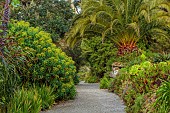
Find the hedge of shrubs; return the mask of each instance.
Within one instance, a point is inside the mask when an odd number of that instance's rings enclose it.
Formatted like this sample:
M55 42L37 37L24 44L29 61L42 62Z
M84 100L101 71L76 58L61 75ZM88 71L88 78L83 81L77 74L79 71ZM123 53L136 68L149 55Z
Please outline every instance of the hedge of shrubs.
M0 77L0 84L3 84L3 87L1 87L0 96L0 111L2 112L17 113L37 113L41 110L47 109L54 104L54 100L55 101L70 99L74 99L76 92L75 88L75 84L78 82L78 78L76 74L76 67L74 66L74 62L71 57L68 57L60 48L56 47L56 45L52 43L51 35L42 30L38 27L30 27L30 24L28 22L20 21L12 21L9 26L8 37L10 37L5 39L12 39L11 41L6 40L6 43L14 43L14 45L8 46L4 46L4 53L8 53L2 59L0 68L2 77ZM15 57L9 57L13 52ZM19 49L18 53L15 53L17 48ZM9 51L11 47L13 51ZM16 62L11 62L14 60Z
M89 39L84 39L82 40L80 48L82 49L82 55L81 55L84 59L85 63L83 63L81 64L86 66L90 69L90 73L87 77L83 78L88 82L88 81L93 82L98 82L99 80L96 80L98 79L102 78L104 75L106 73L111 71L111 66L110 66L115 60L115 58L114 58L117 54L117 50L114 45L111 41L106 39L104 43L101 42L102 38L99 36L94 36L96 37L92 37ZM79 71L81 72L82 70L80 69Z
M74 91L74 83L73 78L76 78L76 69L74 65L74 61L64 53L61 49L57 48L55 44L52 43L52 38L51 40L50 34L43 31L39 28L30 27L28 22L21 21L19 22L14 22L14 23L10 25L10 29L9 34L10 36L14 36L18 42L19 46L24 50L22 54L24 54L24 56L28 58L29 62L27 62L27 75L23 75L21 78L26 82L33 82L40 85L45 83L46 84L55 88L58 93L58 98L62 98L69 97L69 91L68 91L71 87Z
M170 108L169 104L170 100L169 96L170 94L169 90L170 78L169 73L170 75L170 61L159 62L155 63L152 60L148 61L150 59L143 54L142 55L138 57L140 58L140 62L137 63L126 67L121 69L118 76L117 77L110 80L110 78L109 77L105 77L101 80L100 84L101 88L107 88L111 91L118 94L124 101L127 107L126 108L127 113L146 113L150 112L155 113L169 113ZM154 59L156 58L151 58Z

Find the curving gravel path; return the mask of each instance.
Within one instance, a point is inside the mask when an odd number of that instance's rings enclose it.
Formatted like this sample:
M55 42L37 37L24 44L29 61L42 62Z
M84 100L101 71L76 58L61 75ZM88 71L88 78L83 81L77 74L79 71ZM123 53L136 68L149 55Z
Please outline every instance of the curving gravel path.
M112 93L109 93L107 90L99 89L99 85L98 83L92 84L85 83L81 81L79 85L77 85L77 91L78 93L76 98L74 99L76 100L71 100L61 104L57 105L50 110L42 112L43 113L125 113L125 109L124 111L125 105L124 107L123 103L118 96Z

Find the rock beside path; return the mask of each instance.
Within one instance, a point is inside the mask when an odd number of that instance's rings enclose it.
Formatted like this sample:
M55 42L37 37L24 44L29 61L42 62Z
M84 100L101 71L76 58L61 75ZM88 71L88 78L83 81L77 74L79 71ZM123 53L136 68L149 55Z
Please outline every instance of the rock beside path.
M77 86L77 92L78 92L76 97L75 100L70 100L64 103L57 105L50 110L41 112L42 113L125 113L123 102L118 96L113 93L109 93L107 90L99 89L99 85L98 83L92 84L90 84L82 82L78 85Z

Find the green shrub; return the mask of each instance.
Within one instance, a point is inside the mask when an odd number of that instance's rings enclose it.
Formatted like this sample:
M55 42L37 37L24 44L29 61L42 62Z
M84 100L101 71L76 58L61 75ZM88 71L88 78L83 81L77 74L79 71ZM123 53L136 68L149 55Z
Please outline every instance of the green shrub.
M116 93L120 96L124 95L122 93L124 92L122 91L124 87L126 90L126 86L123 86L123 83L128 84L129 81L125 81L128 80L127 72L128 68L123 68L119 70L119 75L121 75L116 77L116 78L111 79L110 83L109 84L109 88L108 86L109 91L115 92Z
M151 88L158 87L159 87L162 81L167 79L167 77L169 76L165 75L169 73L169 67L170 63L168 62L161 62L158 64L153 64L147 61L145 62L144 62L139 65L135 65L133 66L129 69L130 79L133 83L134 84L133 88L138 92L140 93L144 92L148 92Z
M153 92L154 94L154 90L160 87L161 84L165 81L169 81L170 79L168 75L170 74L170 63L169 61L165 62L162 62L155 64L148 61L144 61L144 62L129 67L123 68L120 70L119 74L120 75L113 79L113 80L110 87L109 85L109 90L113 91L123 98L124 102L125 101L127 108L126 107L127 112L141 112L143 111L139 108L143 108L143 103L145 103L145 106L147 106L146 102L143 102L147 100L142 100L140 95L144 95L143 96L150 94L148 95L152 95ZM163 102L163 98L160 98L162 101ZM151 102L154 102L152 98ZM161 102L161 100L158 101Z
M83 64L85 60L82 56L82 51L80 47L80 43L76 44L73 48L71 48L67 45L62 44L64 45L60 44L60 45L63 51L70 57L72 57L72 58L75 62L76 69L79 70Z
M103 89L107 89L109 84L109 81L107 77L105 75L100 81L100 88Z
M89 75L85 77L85 82L88 83L95 83L99 82L99 78L96 76Z
M35 27L37 26L41 26L43 29L44 30L52 34L52 38L55 43L59 38L63 38L65 33L68 31L71 24L71 19L73 18L74 14L70 6L69 2L62 0L39 0L37 1L28 1L24 3L24 4L17 8L13 9L11 14L11 18L19 20L22 20L30 22L31 26Z
M24 51L20 54L22 54L26 57L28 61L26 65L27 70L20 70L22 71L26 71L26 73L21 76L20 76L23 83L23 84L27 84L31 83L40 84L40 85L45 84L54 88L56 94L58 98L58 99L65 98L69 97L70 92L63 92L64 84L69 84L73 86L66 87L73 89L72 87L74 86L73 81L74 83L73 78L77 77L76 73L76 69L74 65L74 61L64 53L61 49L57 48L55 44L53 44L51 39L50 34L43 31L39 28L30 27L30 23L22 21L18 22L14 21L11 25L10 23L9 31L9 35L15 37L15 38L19 45ZM60 93L65 93L64 97L59 94Z
M103 74L111 70L111 64L115 61L116 61L117 50L114 45L114 44L110 42L112 41L107 40L106 39L104 43L102 43L101 39L102 41L101 37L93 37L89 39L84 39L81 44L82 54L82 56L87 60L85 61L89 62L91 69L92 75L99 76L97 77L101 78L105 75ZM112 59L111 61L109 60Z
M61 97L63 97L61 98L65 100L70 99L74 99L75 95L76 97L76 92L75 87L73 83L72 84L68 83L64 83L66 84L63 84L63 86L60 92L59 94L58 92L58 96Z
M78 72L78 76L80 77L80 80L84 81L86 76L90 76L91 72L90 67L86 65L85 66L81 66Z
M78 75L77 75L73 77L74 84L76 85L80 82L79 77Z
M2 61L1 63L2 59L1 58L0 65L0 112L7 112L5 111L7 106L7 105L10 101L10 100L13 96L14 91L17 89L19 80L18 76L19 77L15 70L15 67L12 65L4 64Z
M170 60L170 54L165 54L167 53L162 54L158 53L159 54L155 54L153 57L153 62L156 62L154 63L159 62L164 62Z
M111 90L113 86L112 86L115 79L113 78L112 77L109 81L108 85L108 89L107 87L108 91L114 92L112 91L114 90Z
M141 111L142 106L144 101L144 95L138 94L134 102L136 103L132 106L132 109L133 113L140 113Z
M36 90L36 89L27 90L23 88L20 90L16 91L13 98L12 98L8 107L8 113L39 113L41 109L42 100L41 99L39 96L37 91Z
M170 38L168 37L161 36L158 38L153 39L151 44L149 45L151 50L153 51L160 52L170 52L170 48L169 50L170 46L169 44L170 42ZM165 29L167 30L165 31L170 31L170 27ZM170 32L167 34L170 35Z
M40 110L42 109L42 110L50 108L54 103L55 99L55 97L54 90L50 87L44 85L42 86L37 86L29 87L29 89L28 90L23 88L20 90L16 91L13 97L14 98L10 98L10 103L8 105L8 112L11 113L39 113Z
M44 85L39 87L37 85L36 89L37 91L40 98L41 98L42 102L41 108L44 110L45 109L47 109L51 107L54 103L55 99L54 90L50 87Z
M168 81L169 82L164 82L159 88L157 91L157 98L155 103L155 107L157 111L157 112L162 113L169 113L170 111L170 82Z
M18 46L15 40L11 37L2 37L4 38L0 38L1 42L0 40L0 112L7 112L2 110L6 110L7 104L8 104L10 100L13 96L14 91L19 88L21 84L20 83L20 78L19 74L23 74L24 73L20 73L20 70L24 69L23 67L26 60L23 55L20 55L20 52L22 52L22 49L19 47Z

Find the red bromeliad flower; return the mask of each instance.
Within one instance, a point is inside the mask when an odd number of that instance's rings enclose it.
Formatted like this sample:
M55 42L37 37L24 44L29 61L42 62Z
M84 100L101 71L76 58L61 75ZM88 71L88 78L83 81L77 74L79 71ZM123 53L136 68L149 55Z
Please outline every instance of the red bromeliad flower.
M129 34L130 33L123 33L119 35L118 36L115 40L114 38L113 40L116 44L118 47L118 55L124 55L128 53L132 53L134 51L138 51L138 48L136 44L139 38L133 33Z

